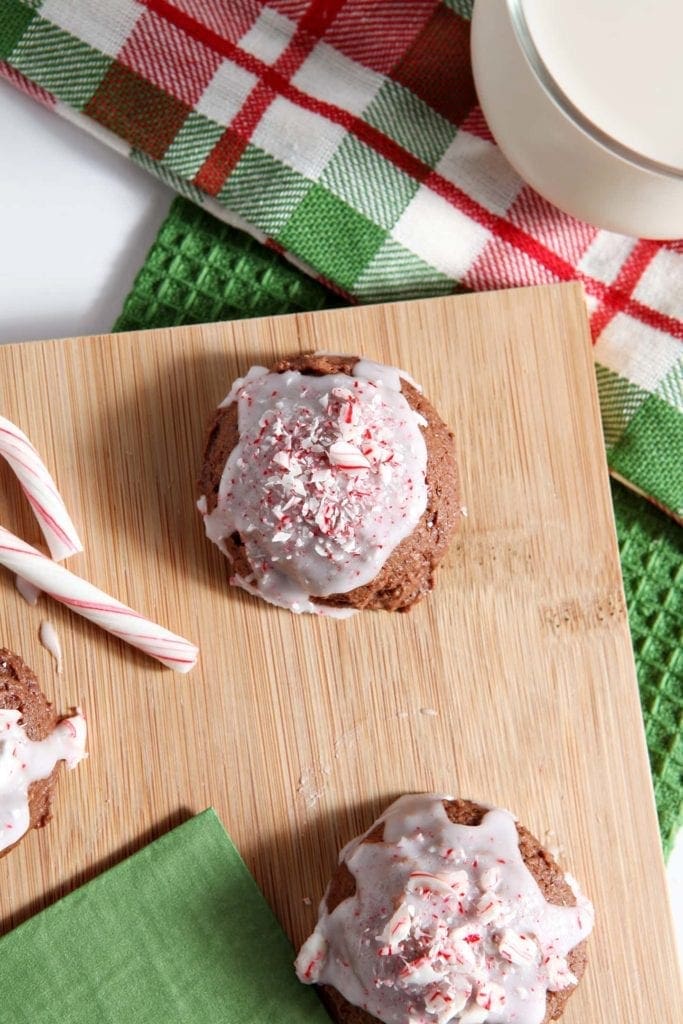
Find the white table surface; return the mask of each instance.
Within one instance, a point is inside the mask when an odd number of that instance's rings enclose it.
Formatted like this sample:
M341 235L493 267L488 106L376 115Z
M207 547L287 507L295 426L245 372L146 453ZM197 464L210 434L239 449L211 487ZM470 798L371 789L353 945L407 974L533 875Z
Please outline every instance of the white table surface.
M173 198L173 191L124 158L0 80L0 222L3 238L0 247L0 343L100 333L110 330ZM667 866L679 947L683 950L683 829Z
M30 340L109 332L173 198L172 190L119 154L0 80L0 232L0 342Z

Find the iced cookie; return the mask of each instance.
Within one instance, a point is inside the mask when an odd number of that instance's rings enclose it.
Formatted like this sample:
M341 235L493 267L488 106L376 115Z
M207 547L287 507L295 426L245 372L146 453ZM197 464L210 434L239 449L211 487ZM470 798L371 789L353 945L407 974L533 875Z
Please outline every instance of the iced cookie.
M461 514L452 434L414 382L402 371L355 357L316 354L285 359L269 369L254 366L244 378L237 380L214 416L208 434L199 486L199 504L208 537L218 545L231 563L231 582L270 602L297 612L343 614L356 609L407 610L433 588L435 568L442 558Z
M80 711L70 717L60 718L40 688L34 674L19 656L0 647L0 856L9 851L31 828L43 828L51 819L51 805L61 762L72 768L85 757L86 723Z
M336 1020L345 1024L449 1024L514 1024L545 1024L561 1016L586 967L585 940L593 925L593 907L573 879L562 871L548 851L508 812L437 794L406 795L391 805L369 831L346 846L320 906L318 925L299 953L295 967L302 982L319 984Z

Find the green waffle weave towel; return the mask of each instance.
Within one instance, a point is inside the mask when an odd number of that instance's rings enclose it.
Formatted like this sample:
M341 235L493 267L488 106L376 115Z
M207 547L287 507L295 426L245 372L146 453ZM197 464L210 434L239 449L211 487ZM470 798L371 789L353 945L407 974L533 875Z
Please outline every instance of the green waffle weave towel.
M342 300L274 253L242 233L222 223L184 199L176 199L138 276L114 329L121 331L314 310L339 305ZM664 851L669 853L682 816L683 778L683 530L643 499L613 481L614 509L646 731Z

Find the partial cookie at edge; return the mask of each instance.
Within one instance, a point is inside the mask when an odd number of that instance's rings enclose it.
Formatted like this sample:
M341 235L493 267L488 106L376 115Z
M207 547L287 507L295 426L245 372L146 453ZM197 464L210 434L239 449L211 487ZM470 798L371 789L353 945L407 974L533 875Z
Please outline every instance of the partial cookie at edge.
M534 878L546 900L559 906L575 906L576 900L562 870L551 855L525 827L517 823L519 846L523 861ZM335 989L329 986L321 986L320 991L326 1006L337 1024L378 1024L377 1019L366 1011L350 1003ZM325 899L330 913L345 899L355 895L355 881L346 864L342 862L332 877ZM455 824L477 826L489 809L470 800L457 799L443 803L448 817ZM548 992L546 999L546 1016L541 1024L547 1024L558 1019L564 1011L567 1002L575 990L575 986L555 992ZM571 951L568 957L569 968L580 982L587 966L586 945L585 939ZM365 842L382 842L384 828L381 823L366 837Z

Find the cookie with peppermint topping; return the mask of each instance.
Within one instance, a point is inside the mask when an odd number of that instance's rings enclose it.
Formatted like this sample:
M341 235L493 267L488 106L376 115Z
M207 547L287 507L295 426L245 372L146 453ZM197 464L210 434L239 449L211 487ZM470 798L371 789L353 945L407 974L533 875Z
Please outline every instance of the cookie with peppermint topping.
M453 435L406 372L354 356L317 354L286 358L269 369L256 366L236 382L211 419L199 482L199 506L207 535L228 558L231 569L230 582L274 604L299 612L343 616L359 609L407 610L433 588L435 568L443 557L460 515Z
M20 656L0 647L0 856L6 855L31 829L43 828L52 819L51 807L61 763L65 762L68 768L74 768L85 756L86 722L79 710L69 717L60 718L40 687L36 676Z
M521 1024L546 1024L559 1018L586 968L586 938L593 927L594 909L573 878L565 874L548 851L508 812L438 793L401 796L365 833L345 846L320 907L317 926L299 952L295 967L301 982L320 985L326 1003L339 1024Z

